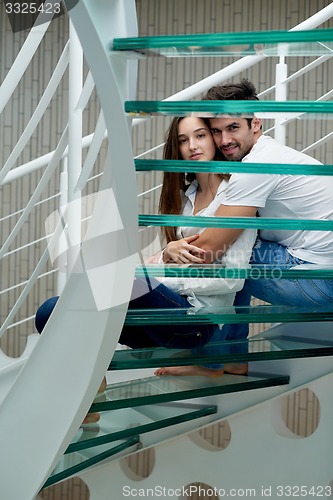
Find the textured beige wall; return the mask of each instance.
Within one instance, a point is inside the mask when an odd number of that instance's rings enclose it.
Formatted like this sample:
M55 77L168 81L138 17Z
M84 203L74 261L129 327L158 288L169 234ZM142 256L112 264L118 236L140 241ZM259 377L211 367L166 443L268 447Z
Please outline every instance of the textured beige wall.
M289 29L329 4L329 0L137 0L140 35ZM53 71L59 56L67 40L68 26L67 20L63 17L52 22L47 34L11 101L0 116L0 160L3 165L27 123ZM224 67L234 60L220 58L183 60L154 57L140 61L137 99L162 99ZM42 123L35 133L15 166L53 150L68 118L67 113L68 83L66 75L48 109ZM1 189L1 233L3 242L18 217L6 218L13 212L24 206L42 173L38 172L26 179L15 182ZM44 247L44 243L4 259L1 265L1 290L28 279L37 257ZM333 87L332 61L290 85L289 99L314 99ZM1 1L0 6L0 81L2 82L28 33L12 33ZM316 122L304 121L288 128L288 144L300 150L332 129L331 121ZM167 118L155 118L133 132L134 152L138 154L162 142L168 122ZM53 276L40 280L16 319L20 320L33 315L38 304L46 297L55 293L55 282ZM0 345L8 354L16 356L23 351L26 335L34 329L32 320L10 330ZM255 83L259 92L273 84L276 59L272 58L243 73L240 77L246 76ZM84 489L75 480L62 485L53 487L42 493L44 499L53 500L60 499L83 500L88 497ZM19 246L32 239L44 235L44 219L57 205L55 200L42 213L36 212L25 226L23 234L14 244ZM98 99L93 97L88 109L84 114L84 133L92 132L98 113ZM17 298L19 290L15 289L8 295L0 294L2 322ZM311 153L324 163L332 163L332 142L315 150ZM144 191L156 185L160 175L139 175L138 189ZM140 208L143 213L156 210L157 196L149 195L141 199ZM58 193L59 167L53 180L45 192L45 197ZM304 64L304 58L290 58L288 62L290 74ZM297 417L286 410L286 414L297 424ZM332 19L322 27L333 27Z

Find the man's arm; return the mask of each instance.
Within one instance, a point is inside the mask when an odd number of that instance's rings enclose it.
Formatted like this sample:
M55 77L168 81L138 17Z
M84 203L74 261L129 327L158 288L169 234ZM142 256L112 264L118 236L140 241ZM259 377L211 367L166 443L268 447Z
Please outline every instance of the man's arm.
M192 244L199 247L205 251L205 263L211 263L222 256L244 230L239 228L206 228ZM247 206L234 206L220 205L219 209L216 211L215 216L224 217L256 217L257 207Z

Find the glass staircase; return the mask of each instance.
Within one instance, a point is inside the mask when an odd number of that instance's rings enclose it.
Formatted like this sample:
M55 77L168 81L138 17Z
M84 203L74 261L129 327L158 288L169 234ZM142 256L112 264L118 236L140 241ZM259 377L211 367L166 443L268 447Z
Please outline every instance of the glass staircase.
M231 33L211 33L144 37L114 38L112 47L114 51L135 52L139 55L158 54L167 57L229 57L262 54L268 56L298 56L331 54L332 49L333 29L314 29L310 30L285 31L281 30Z
M115 411L103 411L100 421L95 424L82 425L75 435L62 458L44 485L44 488L56 483L95 465L107 459L120 457L137 450L141 445L140 436L147 433L186 422L197 420L201 424L204 417L215 414L217 409L215 405L182 404L155 404L150 407L131 409L126 403L126 410L119 408ZM96 403L95 406L103 410L106 403ZM110 393L115 389L111 387L107 392L106 398L111 399ZM107 410L115 410L116 406Z

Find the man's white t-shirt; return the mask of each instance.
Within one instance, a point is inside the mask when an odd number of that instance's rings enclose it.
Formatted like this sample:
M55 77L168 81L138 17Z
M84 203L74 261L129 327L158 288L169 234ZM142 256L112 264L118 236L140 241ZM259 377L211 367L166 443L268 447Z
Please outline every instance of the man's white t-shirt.
M223 205L258 207L259 216L269 218L333 220L333 176L290 175L270 174L250 174L234 173L231 178L226 189ZM260 230L261 239L280 243L285 246L291 255L311 263L328 265L333 263L333 232L327 231L291 230ZM249 153L243 158L242 162L261 163L314 164L321 163L305 154L278 143L269 136L260 136L258 140Z

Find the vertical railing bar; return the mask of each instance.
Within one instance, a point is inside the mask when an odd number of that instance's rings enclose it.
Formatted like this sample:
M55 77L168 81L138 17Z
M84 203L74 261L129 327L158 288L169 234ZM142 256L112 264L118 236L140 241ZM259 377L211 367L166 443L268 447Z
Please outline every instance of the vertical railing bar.
M80 98L79 99L76 108L76 110L82 110L86 107L90 97L95 87L95 83L92 76L91 72L89 70L89 72L84 83Z
M287 99L287 82L286 84L287 76L287 65L285 62L285 57L280 55L279 61L276 65L276 75L275 98L276 101L281 101L285 102ZM286 140L286 127L282 116L275 119L274 136L277 141L281 144L285 144Z
M75 191L76 184L81 172L82 164L82 149L81 145L82 139L82 110L77 108L78 103L82 92L83 70L83 51L75 29L71 21L70 22L69 75L69 97L68 146L68 189L67 232L70 243L67 255L67 277L73 268L80 247L81 237L81 191Z
M65 234L62 234L59 239L58 244L57 250L57 254L59 257L59 268L57 274L57 280L56 285L57 291L57 295L61 294L64 288L67 281L67 241L63 241L66 239ZM68 205L68 159L66 156L62 161L62 167L60 175L60 196L59 200L60 214L65 210ZM64 231L68 230L64 227Z
M103 141L104 140L106 127L103 112L101 111L99 116L97 122L93 138L83 165L82 170L78 179L77 183L75 187L75 191L82 190L84 186L87 182L92 171Z

